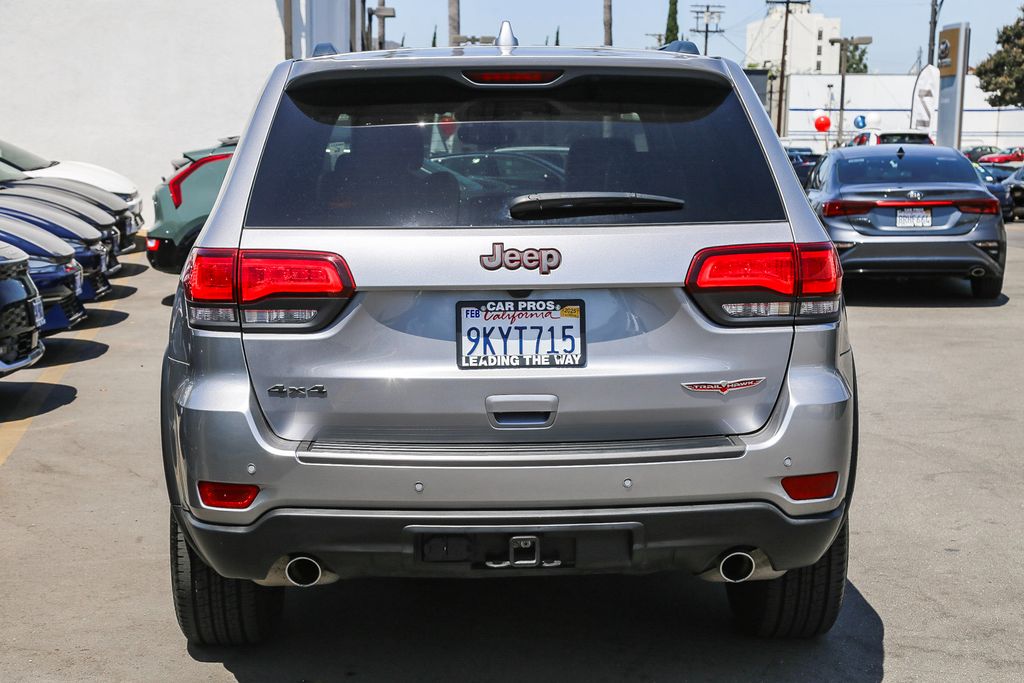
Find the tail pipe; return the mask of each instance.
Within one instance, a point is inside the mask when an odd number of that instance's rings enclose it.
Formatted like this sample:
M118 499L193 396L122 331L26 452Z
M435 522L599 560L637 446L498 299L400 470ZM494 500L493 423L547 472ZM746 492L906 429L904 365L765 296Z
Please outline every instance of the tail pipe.
M980 266L974 266L969 272L970 276L976 278L983 277L986 273L986 269Z
M754 574L757 567L755 559L749 553L742 551L735 551L724 556L718 566L718 570L721 577L725 582L734 583L739 583L747 580Z
M318 561L308 556L296 556L288 561L285 567L285 575L289 583L295 586L302 587L308 587L313 586L320 582L323 575L323 571Z

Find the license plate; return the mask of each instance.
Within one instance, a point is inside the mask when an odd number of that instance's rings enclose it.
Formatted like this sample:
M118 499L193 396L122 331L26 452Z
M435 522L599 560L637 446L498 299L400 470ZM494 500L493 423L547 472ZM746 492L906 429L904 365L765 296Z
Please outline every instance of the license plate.
M458 368L465 369L559 367L584 367L586 362L584 301L577 299L525 299L515 300L462 301L456 303L457 356Z
M35 326L42 326L45 322L45 316L42 298L37 297L32 300L32 307Z
M76 296L81 295L83 290L84 278L83 271L79 268L75 273L75 292Z
M896 226L900 228L919 228L932 227L932 216L931 209L927 208L905 208L896 210Z
M106 271L108 267L108 253L103 253L100 257L100 271L101 273Z

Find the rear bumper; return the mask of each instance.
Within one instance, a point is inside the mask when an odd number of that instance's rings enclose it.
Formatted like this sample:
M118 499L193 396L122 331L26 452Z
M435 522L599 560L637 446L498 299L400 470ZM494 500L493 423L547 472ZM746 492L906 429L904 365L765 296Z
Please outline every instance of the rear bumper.
M790 517L766 502L745 502L729 504L575 510L483 511L427 511L311 509L276 509L247 526L218 525L201 521L178 505L174 509L178 522L201 557L222 576L282 585L281 569L290 557L305 555L316 558L328 573L342 577L365 576L494 576L606 572L641 573L672 569L698 574L714 566L725 552L737 548L762 550L776 571L811 565L821 557L835 537L845 513L845 504L827 513L801 518ZM482 561L490 555L481 547L474 550L475 559L451 561L424 561L424 542L437 536L479 539L494 540L493 548L507 547L508 537L526 534L538 537L541 546L571 543L573 559L557 567L491 568Z
M981 268L989 275L1002 275L1005 261L1005 241L999 248L999 255L995 257L969 241L943 242L921 241L869 241L860 243L854 242L854 246L840 250L840 258L845 276L896 275L947 275L970 276L973 270Z

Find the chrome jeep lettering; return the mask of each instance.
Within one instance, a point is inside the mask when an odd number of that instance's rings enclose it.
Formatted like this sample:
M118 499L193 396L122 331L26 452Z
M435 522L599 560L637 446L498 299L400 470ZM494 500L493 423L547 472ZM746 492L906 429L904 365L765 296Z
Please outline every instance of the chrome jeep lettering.
M497 270L503 267L514 271L521 267L530 270L537 270L542 275L547 275L561 264L562 257L559 250L550 248L517 250L518 249L505 249L504 244L499 242L492 245L492 253L479 256L481 266L488 270Z

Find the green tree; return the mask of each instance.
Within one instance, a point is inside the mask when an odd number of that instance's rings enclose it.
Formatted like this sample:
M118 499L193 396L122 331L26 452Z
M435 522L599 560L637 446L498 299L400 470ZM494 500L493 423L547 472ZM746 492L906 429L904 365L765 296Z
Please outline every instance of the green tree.
M669 0L667 21L664 39L664 43L667 44L679 39L678 14L677 0Z
M997 34L997 44L1001 47L976 66L975 73L979 79L981 88L988 94L986 99L990 105L997 107L1003 106L1020 107L1024 106L1024 4L1020 8L1021 15L1016 21L1001 28Z
M434 28L432 41L431 46L432 47L437 47L437 26L435 24Z
M868 73L867 55L867 46L861 46L849 44L847 54L847 73Z
M556 29L554 44L556 46L560 46L560 27L559 25Z

